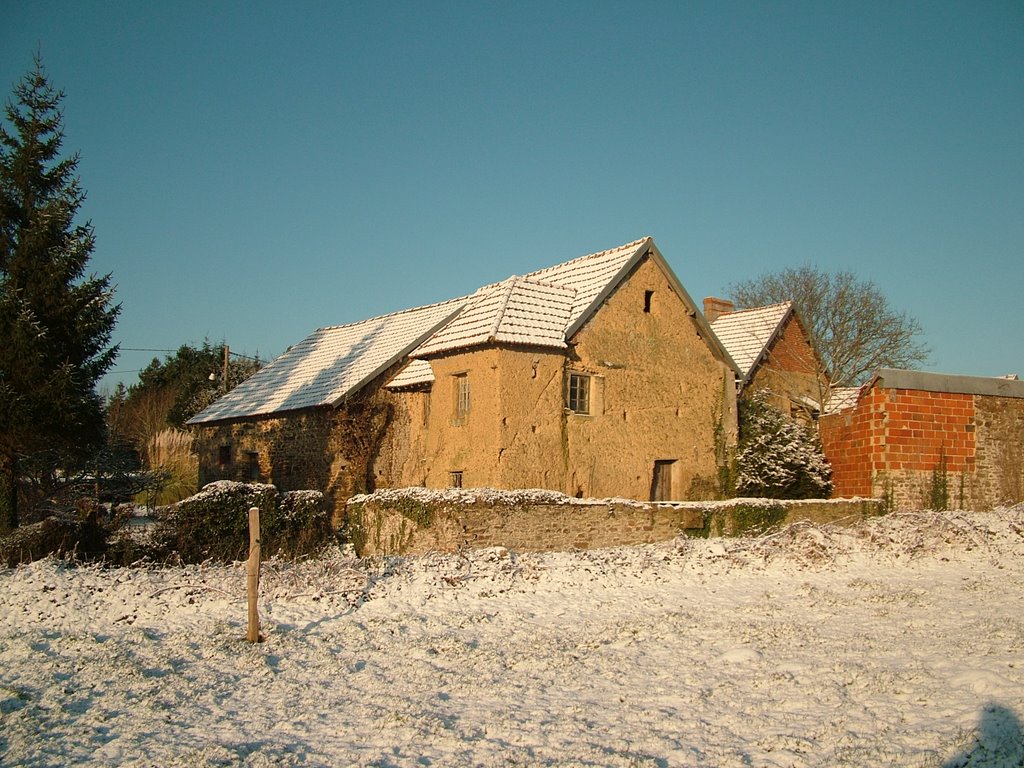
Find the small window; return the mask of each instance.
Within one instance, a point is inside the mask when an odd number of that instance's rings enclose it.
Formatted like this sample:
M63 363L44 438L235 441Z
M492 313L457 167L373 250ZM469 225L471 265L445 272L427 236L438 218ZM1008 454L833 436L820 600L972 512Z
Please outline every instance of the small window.
M652 303L654 292L653 290L646 290L644 298L644 313L650 313L652 308Z
M463 417L467 415L470 409L470 391L468 375L465 373L454 375L455 383L455 413L456 417Z
M568 408L572 411L579 414L590 414L590 376L581 374L571 373L569 378L568 393Z
M450 486L454 488L463 488L463 471L452 471L450 474Z
M222 467L229 466L232 462L232 446L229 444L220 446L218 450L218 464Z

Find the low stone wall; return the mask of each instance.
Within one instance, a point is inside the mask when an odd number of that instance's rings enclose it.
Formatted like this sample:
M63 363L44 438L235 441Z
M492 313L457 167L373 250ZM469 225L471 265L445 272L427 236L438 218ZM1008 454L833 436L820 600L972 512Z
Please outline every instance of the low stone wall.
M583 500L548 491L442 490L407 488L354 497L348 501L346 533L360 556L422 553L499 546L518 551L553 551L644 544L672 539L680 533L696 536L723 536L756 533L803 519L818 523L852 523L881 512L878 500L787 501L740 499L717 502L681 502L647 503L621 499Z

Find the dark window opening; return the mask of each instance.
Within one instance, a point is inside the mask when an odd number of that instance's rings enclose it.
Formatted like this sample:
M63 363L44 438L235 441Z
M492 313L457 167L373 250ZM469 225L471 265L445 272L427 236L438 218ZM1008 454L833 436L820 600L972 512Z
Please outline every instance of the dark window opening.
M590 376L572 373L569 378L567 404L569 409L575 413L582 414L590 414L589 398L590 390Z
M247 452L247 478L251 481L258 481L260 478L260 474L259 457L257 452Z
M452 471L450 474L450 486L454 488L463 488L463 471Z
M231 444L220 446L218 450L218 464L222 467L229 466L232 462L232 449Z
M653 294L654 296L654 290L646 290L644 298L644 313L651 313Z

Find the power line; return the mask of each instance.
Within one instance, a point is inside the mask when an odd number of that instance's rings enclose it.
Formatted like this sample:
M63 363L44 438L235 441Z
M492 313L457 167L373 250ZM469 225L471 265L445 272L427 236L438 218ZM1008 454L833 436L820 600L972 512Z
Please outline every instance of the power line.
M119 351L142 352L158 352L173 353L179 351L176 349L147 348L137 348L119 347ZM264 362L261 358L246 355L232 351L228 348L228 354L231 356L259 362Z

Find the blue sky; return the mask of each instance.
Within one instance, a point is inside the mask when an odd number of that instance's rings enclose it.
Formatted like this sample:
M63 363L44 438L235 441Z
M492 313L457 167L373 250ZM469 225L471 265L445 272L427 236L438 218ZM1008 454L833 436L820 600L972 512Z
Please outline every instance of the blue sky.
M731 283L802 263L853 272L881 287L894 306L919 319L932 352L929 370L977 375L1024 374L1024 6L1014 2L683 3L517 2L227 3L59 2L8 0L0 11L0 86L7 98L39 49L52 82L65 91L66 150L81 152L79 171L98 241L91 268L112 273L123 309L115 340L126 348L175 348L183 343L226 340L233 350L272 358L313 330L468 293L481 285L651 235L693 297L727 294ZM124 351L106 383L131 380L155 354Z

